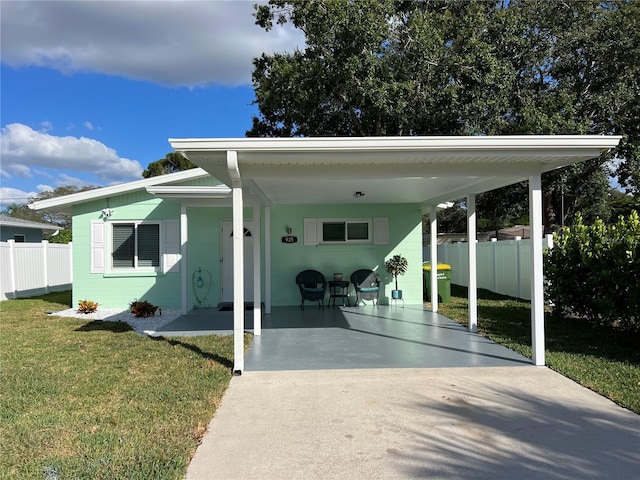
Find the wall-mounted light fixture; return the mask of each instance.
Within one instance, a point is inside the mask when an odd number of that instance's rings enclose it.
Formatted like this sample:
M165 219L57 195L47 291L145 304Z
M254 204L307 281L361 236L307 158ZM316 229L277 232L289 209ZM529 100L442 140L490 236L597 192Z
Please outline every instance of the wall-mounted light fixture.
M289 225L285 225L285 233L286 231L287 235L291 235L292 233L292 229Z
M353 193L353 196L356 198L361 198L365 196L365 193L361 191L357 191Z
M102 210L102 216L107 219L113 214L113 209L109 208L106 208Z

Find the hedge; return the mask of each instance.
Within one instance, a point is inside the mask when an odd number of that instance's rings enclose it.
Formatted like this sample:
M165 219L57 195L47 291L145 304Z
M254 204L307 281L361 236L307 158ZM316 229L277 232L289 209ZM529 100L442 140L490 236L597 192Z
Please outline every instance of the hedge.
M620 216L615 224L606 225L599 218L590 226L584 225L581 215L577 215L575 224L569 228L565 228L558 234L554 235L554 247L545 254L546 295L558 313L582 317L594 323L605 324L629 330L640 330L640 219L637 212L633 211L627 218Z

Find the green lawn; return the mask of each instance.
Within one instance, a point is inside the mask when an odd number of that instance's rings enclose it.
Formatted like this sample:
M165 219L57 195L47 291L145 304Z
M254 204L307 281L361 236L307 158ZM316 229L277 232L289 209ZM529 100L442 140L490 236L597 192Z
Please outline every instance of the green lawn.
M231 379L233 348L232 337L207 336L184 339L153 339L134 333L127 324L47 316L46 312L69 308L70 292L64 292L36 298L0 302L0 478L33 479L151 479L183 479L188 464Z
M612 400L620 405L640 414L640 335L615 331L602 327L594 327L579 319L568 319L547 315L545 320L546 360L548 366L559 373ZM479 289L478 312L478 331L489 338L531 358L531 327L529 302L502 296ZM452 286L451 304L439 304L439 312L463 325L467 325L467 288Z

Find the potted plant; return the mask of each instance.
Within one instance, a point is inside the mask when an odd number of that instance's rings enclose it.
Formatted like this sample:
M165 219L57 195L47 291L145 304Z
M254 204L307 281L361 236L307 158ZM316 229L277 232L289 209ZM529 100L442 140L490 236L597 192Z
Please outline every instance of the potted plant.
M406 258L401 255L395 255L385 262L386 271L394 276L395 284L395 288L392 292L392 299L402 299L402 290L398 290L398 275L403 275L406 273L408 266L408 262Z

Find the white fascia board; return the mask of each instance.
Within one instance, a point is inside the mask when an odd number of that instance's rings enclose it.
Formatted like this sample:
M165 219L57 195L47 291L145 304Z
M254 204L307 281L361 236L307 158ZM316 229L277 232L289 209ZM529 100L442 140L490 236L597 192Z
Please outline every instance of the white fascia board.
M422 151L430 150L455 152L460 151L553 149L572 150L592 149L601 150L615 147L622 136L581 135L523 135L521 136L486 136L370 137L315 137L277 138L203 138L169 139L169 143L176 151L185 152L225 152L231 150L242 152L338 152L379 150L384 151L401 151L405 150Z
M189 198L194 199L205 198L209 199L230 198L231 196L231 188L224 186L150 186L146 188L147 192L162 198Z
M206 177L211 175L201 168L196 168L188 170L149 178L95 189L54 198L39 201L29 204L29 208L36 210L64 207L69 207L74 204L81 203L98 199L144 189L149 186L160 185L168 183L183 181Z

